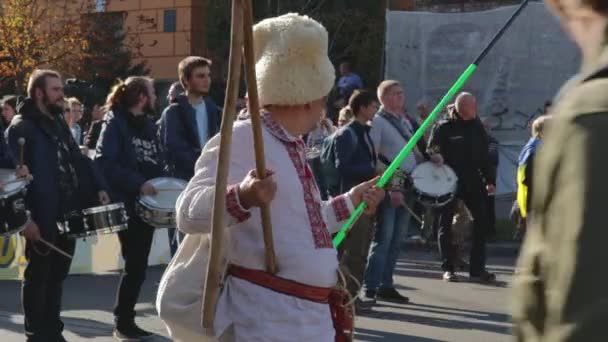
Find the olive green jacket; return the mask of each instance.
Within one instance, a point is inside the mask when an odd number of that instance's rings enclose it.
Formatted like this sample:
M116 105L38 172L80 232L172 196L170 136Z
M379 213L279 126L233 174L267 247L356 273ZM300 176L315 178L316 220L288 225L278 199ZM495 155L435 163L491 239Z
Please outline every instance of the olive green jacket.
M534 179L535 189L532 201L534 216L530 221L529 228L518 263L518 274L514 279L513 316L515 333L518 341L533 342L581 342L608 341L608 80L606 76L589 80L594 75L608 67L608 49L607 47L595 67L580 76L563 92L553 111L554 119L551 123L543 144L536 159Z

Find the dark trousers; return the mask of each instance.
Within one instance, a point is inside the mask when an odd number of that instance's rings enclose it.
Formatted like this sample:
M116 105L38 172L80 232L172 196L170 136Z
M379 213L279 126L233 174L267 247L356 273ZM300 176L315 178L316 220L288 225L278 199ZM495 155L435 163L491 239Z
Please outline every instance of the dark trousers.
M485 271L486 255L487 221L487 201L486 196L481 189L479 192L472 191L466 192L462 192L458 197L463 200L470 212L474 220L472 236L472 244L470 254L470 268L469 272L471 276L478 276ZM446 271L454 272L454 264L457 254L452 242L452 223L457 201L455 200L448 204L441 210L440 223L438 235L438 241L442 262L442 268Z
M371 242L374 232L374 217L362 214L358 221L352 227L347 237L339 248L340 264L348 270L351 276L355 278L356 282L349 276L345 277L347 282L346 287L352 297L357 296L359 289L363 282L368 255Z
M123 231L118 232L122 255L125 262L116 299L116 304L114 310L115 322L118 327L133 323L135 316L135 308L140 292L142 286L145 280L148 263L148 259L154 235L155 229L141 220L138 216L132 215L128 222L128 229Z
M70 259L50 249L43 243L26 241L26 256L28 263L25 269L22 287L22 302L25 319L25 331L28 341L55 341L61 334L64 326L60 318L63 284L68 275L71 263ZM75 249L76 241L63 236L58 236L50 241L57 247L73 256Z
M180 244L183 240L185 236L185 234L180 231L176 228L168 228L167 230L168 234L168 238L170 247L170 251L172 258L175 254Z
M497 232L496 229L496 222L495 201L495 196L493 195L488 195L487 198L487 202L488 224L488 236L491 237L496 237Z

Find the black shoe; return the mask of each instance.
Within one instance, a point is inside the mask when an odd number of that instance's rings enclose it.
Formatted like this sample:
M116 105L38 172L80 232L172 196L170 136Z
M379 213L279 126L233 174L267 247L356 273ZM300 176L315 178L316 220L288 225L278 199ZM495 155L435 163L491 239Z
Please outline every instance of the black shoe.
M383 289L381 288L377 293L377 298L382 300L399 303L401 304L405 304L409 303L409 298L402 295L395 289L393 288L389 288Z
M123 342L133 342L140 341L144 340L153 336L153 334L144 330L140 328L134 323L128 325L119 327L115 327L113 331L113 337L117 340Z
M485 271L478 275L470 275L469 279L472 283L473 282L484 284L488 284L496 282L496 277L494 274L487 271Z
M371 301L364 301L359 298L357 298L354 303L355 309L355 313L358 315L362 315L367 314L373 312L373 307L374 303Z

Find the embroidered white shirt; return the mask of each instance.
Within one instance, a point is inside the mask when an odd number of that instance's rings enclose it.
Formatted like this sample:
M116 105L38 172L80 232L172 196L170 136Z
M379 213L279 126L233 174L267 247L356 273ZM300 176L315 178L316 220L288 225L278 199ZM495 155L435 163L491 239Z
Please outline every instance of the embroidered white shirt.
M267 168L275 172L274 178L277 184L277 194L270 207L273 229L273 235L278 271L277 276L313 286L332 287L337 283L338 256L332 245L331 233L336 232L353 211L353 205L348 194L323 202L305 158L305 145L301 140L291 136L266 114L263 118L264 127L263 132ZM228 327L233 324L237 341L334 341L334 331L328 305L311 302L282 294L232 277L228 277L218 303L214 330L218 337ZM227 244L225 250L228 262L252 269L264 270L264 246L259 209L244 210L239 203L236 188L248 171L255 168L251 122L247 120L235 123L228 179L229 186L226 199L225 230ZM211 226L211 219L219 145L219 135L208 141L196 165L196 173L178 200L177 207L178 229L190 234L209 233Z

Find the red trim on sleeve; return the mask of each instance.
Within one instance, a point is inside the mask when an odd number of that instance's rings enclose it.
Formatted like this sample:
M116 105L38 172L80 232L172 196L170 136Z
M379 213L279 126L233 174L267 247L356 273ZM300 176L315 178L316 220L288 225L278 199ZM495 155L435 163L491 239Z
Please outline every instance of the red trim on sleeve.
M348 207L346 195L342 195L336 197L331 200L331 205L334 211L337 221L339 222L347 220L350 216L351 215L350 211Z
M250 218L251 214L250 212L244 209L240 203L238 196L238 185L231 185L227 187L226 200L226 208L228 213L233 217L240 223Z

